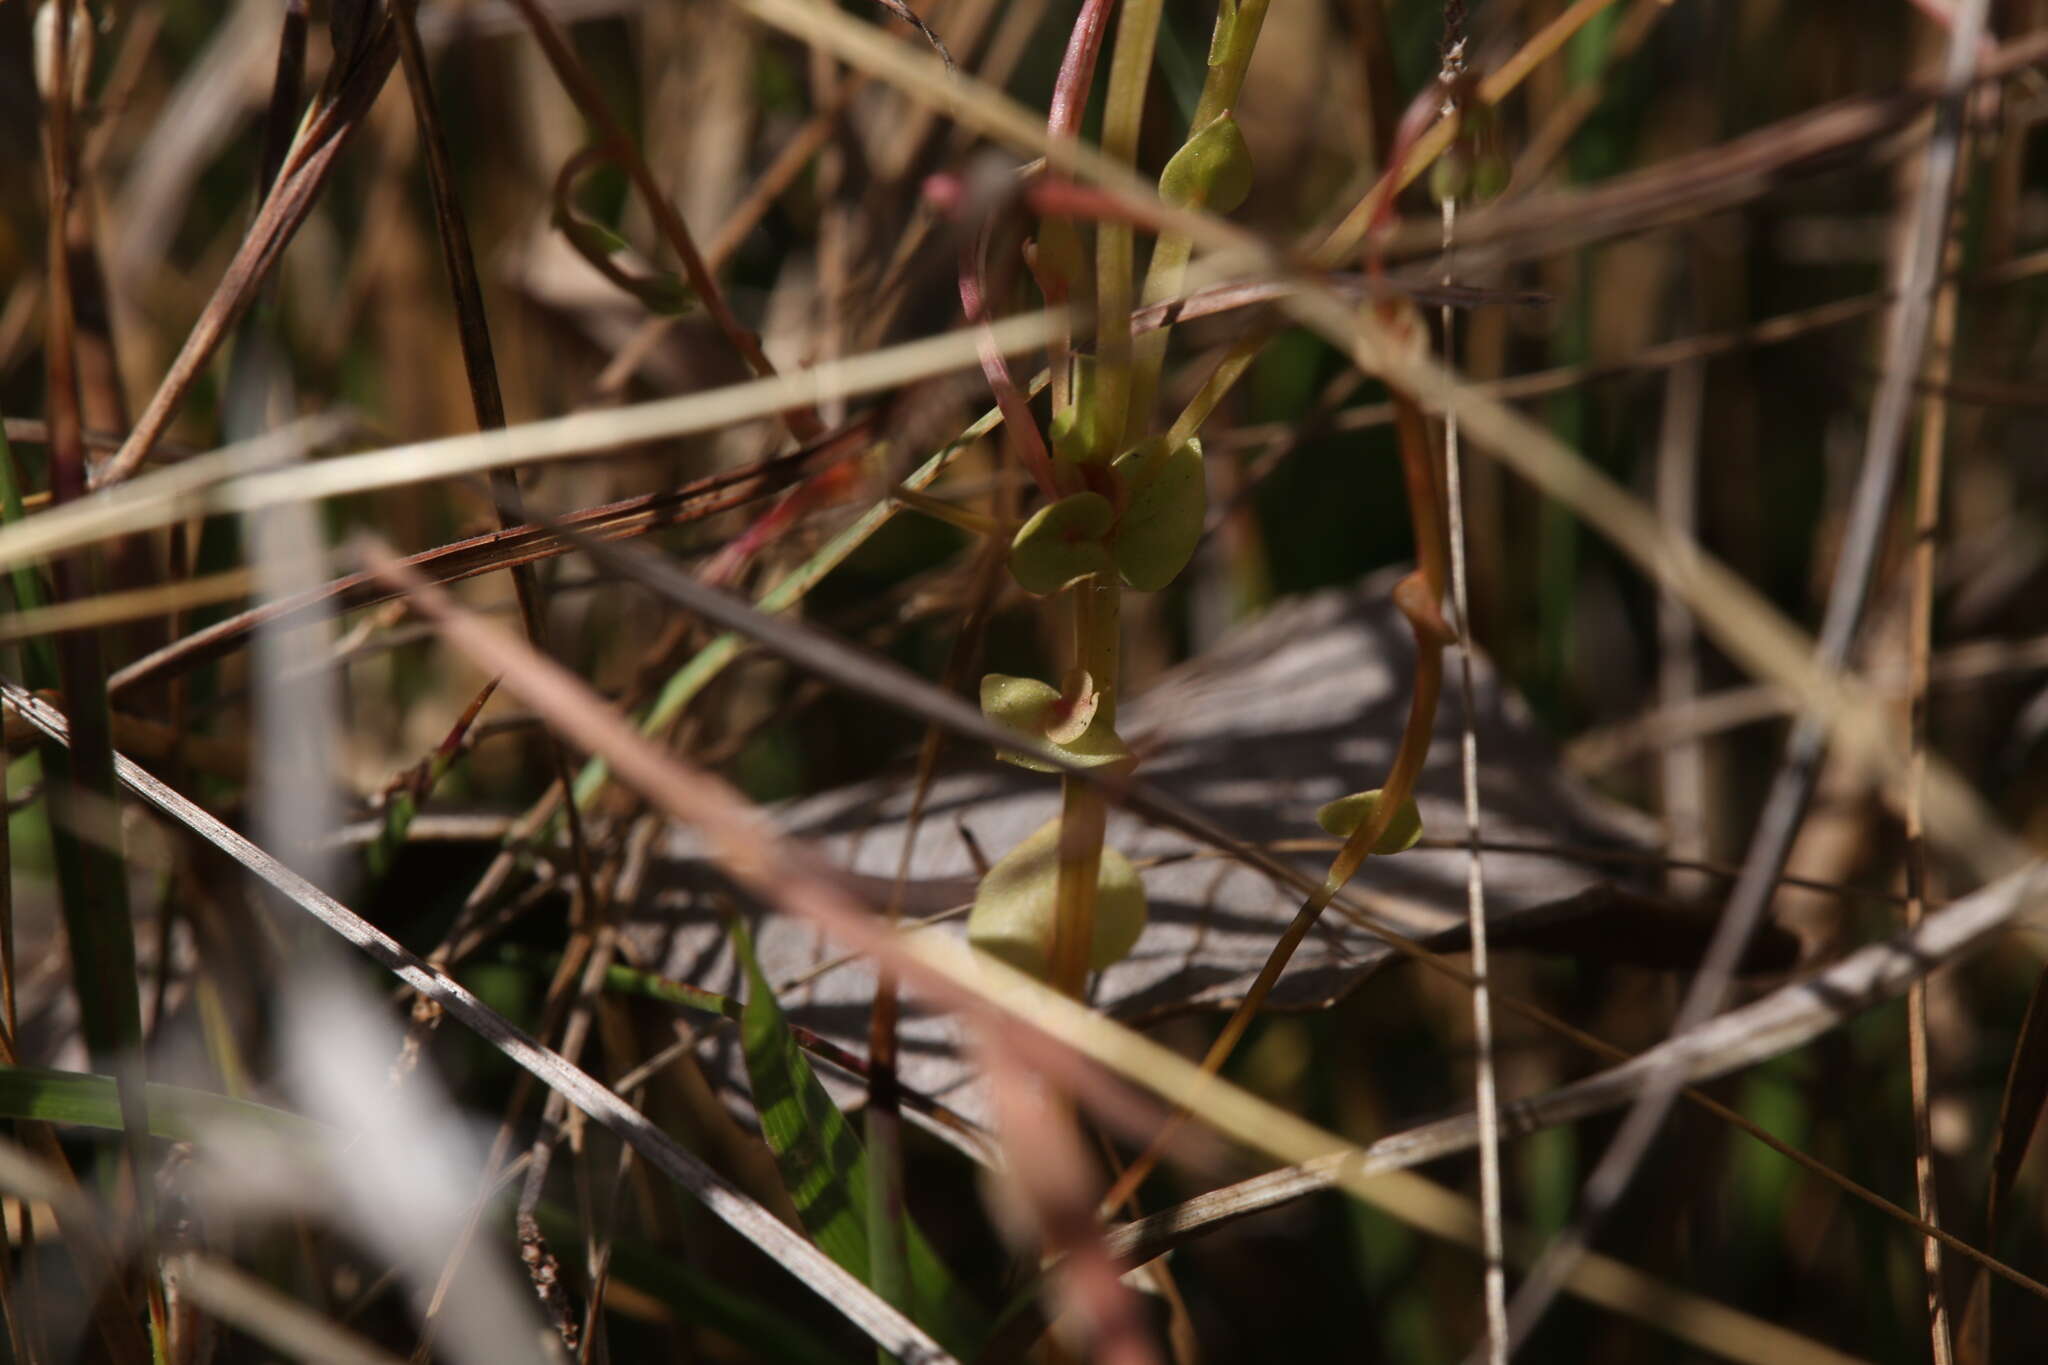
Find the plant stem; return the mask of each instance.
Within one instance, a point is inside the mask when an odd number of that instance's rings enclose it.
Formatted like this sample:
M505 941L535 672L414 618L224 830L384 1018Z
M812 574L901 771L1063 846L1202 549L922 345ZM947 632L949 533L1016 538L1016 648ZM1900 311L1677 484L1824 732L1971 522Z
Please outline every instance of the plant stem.
M1419 567L1399 582L1392 595L1415 635L1417 657L1410 709L1397 752L1371 817L1357 826L1339 850L1323 883L1306 899L1270 953L1259 974L1204 1057L1201 1069L1210 1076L1218 1074L1268 997L1288 963L1328 905L1357 872L1413 791L1427 758L1441 692L1444 649L1455 637L1440 615L1448 558L1442 510L1442 481L1421 409L1407 394L1393 390ZM1169 1119L1142 1154L1122 1173L1100 1207L1113 1210L1127 1200L1154 1168L1190 1111L1183 1107Z
M1054 987L1078 998L1085 987L1094 936L1094 912L1107 815L1104 797L1094 784L1069 777L1062 778L1062 808L1051 963ZM1093 460L1108 461L1122 448L1131 372L1130 315L1134 305L1133 230L1128 222L1105 219L1097 224L1097 355ZM1163 0L1126 0L1119 18L1102 131L1104 153L1126 163L1134 163ZM1089 674L1101 700L1092 725L1114 731L1119 657L1120 586L1108 574L1088 578L1071 590L1075 664Z
M1094 912L1106 826L1106 801L1099 785L1067 775L1062 781L1062 808L1054 938L1051 956L1053 985L1078 999L1085 986L1094 937ZM1120 654L1120 585L1104 574L1088 578L1071 590L1076 666L1088 672L1100 698L1092 726L1114 731Z
M1132 345L1129 320L1134 304L1133 227L1127 222L1105 218L1097 224L1097 269L1098 363L1095 386L1097 459L1110 460L1123 446L1123 435L1130 406ZM1163 0L1127 0L1119 17L1102 130L1102 150L1107 156L1125 164L1134 163Z
M1270 0L1221 0L1202 93L1188 127L1190 139L1236 105ZM1164 361L1171 329L1163 327L1140 337L1134 343L1126 443L1134 443L1145 434ZM1156 240L1141 298L1148 306L1179 294L1193 245L1185 235L1168 233ZM1182 435L1176 425L1175 446L1194 432Z

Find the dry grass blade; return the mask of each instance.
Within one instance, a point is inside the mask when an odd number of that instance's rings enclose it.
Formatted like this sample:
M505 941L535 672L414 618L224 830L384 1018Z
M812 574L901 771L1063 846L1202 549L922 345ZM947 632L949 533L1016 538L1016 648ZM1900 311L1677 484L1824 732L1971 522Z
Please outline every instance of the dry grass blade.
M200 1308L293 1359L329 1365L398 1365L398 1359L266 1284L221 1261L188 1253L167 1261L166 1273L174 1279L181 1295Z
M1661 1068L1674 1068L1689 1082L1701 1082L1738 1071L1807 1044L1855 1015L1895 997L1936 969L1962 960L2003 933L2040 914L2048 898L2048 869L2038 865L1951 904L1886 942L1869 945L1807 980L1795 983L1599 1074L1542 1095L1505 1104L1500 1112L1504 1138L1520 1136L1627 1104ZM1410 1129L1372 1143L1357 1156L1322 1159L1304 1168L1258 1177L1178 1211L1168 1211L1123 1228L1112 1245L1119 1255L1136 1262L1162 1253L1218 1221L1240 1217L1336 1184L1351 1162L1361 1177L1420 1165L1471 1150L1480 1137L1476 1117L1468 1113ZM2048 1298L2048 1287L1867 1193L1862 1197L2037 1296Z
M46 637L65 632L170 615L194 606L217 603L246 596L254 582L249 570L237 569L202 578L101 594L56 605L21 611L0 622L0 642L11 643Z
M692 395L538 421L503 429L418 442L256 474L311 433L332 431L340 419L300 424L264 438L202 456L0 531L0 568L27 563L107 538L167 525L177 520L419 484L507 467L606 452L773 416L789 407L889 390L977 364L976 337L964 331L930 337L797 372ZM1040 348L1050 336L1054 315L1038 313L1005 318L991 327L998 345L1009 354Z
M1936 557L1950 409L1943 392L1951 379L1958 320L1958 288L1953 276L1963 248L1959 221L1950 227L1935 265L1944 274L1932 300L1924 383L1928 390L1921 417L1917 465L1908 650L1909 670L1908 727L1909 773L1903 800L1907 855L1907 898L1903 921L1910 927L1924 915L1929 893L1929 871L1921 794L1928 747L1928 707L1936 584ZM1917 1208L1923 1221L1940 1223L1930 1098L1931 1070L1927 986L1923 980L1909 989L1907 1055ZM1922 1246L1933 1365L1955 1365L1950 1297L1945 1287L1940 1242L1930 1237ZM1931 149L1922 173L1936 173L1939 142ZM1963 137L1953 155L1959 160L1967 158L1970 142Z
M1964 117L1979 34L1984 30L1987 0L1964 0L1950 36L1946 76L1898 266L1897 299L1885 343L1885 373L1869 420L1865 451L1819 637L1818 663L1828 673L1844 668L1868 603L1902 462L1917 375L1922 365L1959 174ZM1761 809L1748 855L1707 953L1676 1015L1674 1033L1701 1027L1721 1006L1740 960L1775 891L1819 776L1830 727L1817 717L1802 716L1787 743L1785 756ZM1676 1066L1652 1074L1581 1191L1579 1212L1516 1294L1513 1339L1524 1342L1560 1285L1561 1272L1584 1248L1634 1179L1683 1083Z
M1789 687L1830 729L1835 742L1869 768L1889 775L1904 772L1904 750L1889 733L1887 717L1849 681L1815 664L1812 641L1757 591L1695 544L1662 526L1651 509L1545 429L1462 383L1455 375L1414 352L1372 317L1309 279L1282 301L1290 315L1328 340L1363 370L1407 390L1436 412L1457 412L1467 438L1575 512L1691 608L1704 628L1734 659L1759 677ZM810 0L742 0L760 17L871 71L977 129L1088 179L1164 229L1181 230L1212 253L1210 266L1285 265L1256 237L1209 215L1164 209L1154 191L1119 165L1072 143L1048 141L1043 127L1004 96L945 73L935 63ZM1943 765L1931 764L1928 777L1929 824L1939 842L1985 876L1998 875L2024 862L2024 854L1972 790ZM7 562L6 537L0 534L0 568Z
M128 479L140 469L224 340L254 300L294 234L304 224L345 143L367 115L397 58L389 28L381 27L354 62L330 76L331 90L311 115L228 268L176 358L121 448L94 473L94 488L106 488Z
M494 1048L616 1134L656 1168L805 1283L884 1348L907 1360L938 1363L950 1359L931 1339L820 1253L815 1247L737 1189L600 1082L522 1032L451 977L428 964L292 870L129 760L117 759L121 782L162 814L206 840L490 1043ZM0 699L44 734L61 743L69 737L63 715L12 684L0 683Z
M619 539L700 520L753 502L792 482L817 464L847 457L867 441L866 424L859 424L814 446L755 465L705 477L660 493L647 494L565 514L560 521L591 535ZM347 611L391 600L398 592L367 573L345 574L312 592L253 608L184 636L118 670L108 683L115 693L191 669L241 646L254 631L269 625L285 626L320 610ZM527 525L480 535L406 557L405 564L444 584L568 554L570 543L537 526Z
M506 686L549 714L570 739L605 758L615 772L673 818L698 827L724 865L744 884L773 904L818 923L851 947L873 953L934 999L987 1021L1029 1063L1112 1110L1127 1109L1116 1093L1071 1059L1073 1052L1152 1091L1240 1143L1292 1162L1357 1151L1331 1133L1207 1074L1184 1058L991 958L925 935L896 936L800 850L787 844L723 781L685 768L660 752L594 699L577 679L451 603L437 588L414 584L415 602L435 619L448 642L506 680ZM1594 1257L1574 1272L1572 1292L1713 1350L1743 1360L1844 1362L1845 1356L1602 1257ZM1478 1236L1476 1208L1467 1200L1402 1171L1366 1178L1340 1166L1337 1182L1355 1197L1433 1235L1471 1246Z
M1458 422L1454 413L1445 419L1443 468L1445 524L1461 710L1460 764L1467 851L1467 924L1471 947L1475 1114L1479 1130L1484 1269L1483 1284L1486 1330L1483 1346L1491 1365L1507 1365L1508 1337L1497 1080L1483 860L1476 689L1474 679L1466 511ZM1438 80L1445 97L1442 112L1447 120L1460 113L1454 96L1465 70L1466 16L1462 0L1448 0L1444 13L1443 63ZM1457 199L1446 198L1442 205L1446 284L1457 219ZM1457 334L1454 311L1446 304L1439 313L1446 359L1454 357Z

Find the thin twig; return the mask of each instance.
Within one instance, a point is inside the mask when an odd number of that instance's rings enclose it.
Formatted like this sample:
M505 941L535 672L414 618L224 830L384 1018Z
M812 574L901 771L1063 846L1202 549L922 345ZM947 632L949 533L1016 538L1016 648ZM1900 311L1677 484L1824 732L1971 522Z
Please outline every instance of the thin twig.
M1467 919L1474 986L1471 996L1474 1045L1474 1110L1478 1123L1486 1357L1490 1365L1508 1365L1504 1228L1498 1110L1484 880L1476 723L1478 712L1472 653L1470 604L1458 416L1454 411L1444 417L1445 522L1461 704L1460 766L1467 845ZM1448 120L1458 115L1456 94L1463 86L1467 42L1464 0L1446 0L1440 87L1446 95L1440 113ZM1451 195L1442 203L1444 282L1449 287L1458 201ZM1455 363L1456 314L1447 302L1440 313L1445 361Z
M604 149L627 173L683 269L686 280L729 344L754 374L765 379L777 372L761 347L760 338L740 323L706 264L675 205L659 185L640 150L611 111L603 92L581 63L563 31L538 0L513 0L562 84L587 119L600 131ZM824 428L813 408L797 405L780 414L787 428L800 441L814 440Z
M1939 392L1950 376L1957 333L1958 291L1952 278L1942 282L1934 301L1925 376L1932 389L1923 407L1919 438L1908 648L1908 729L1909 769L1903 800L1907 893L1903 921L1909 930L1924 919L1929 889L1923 790L1928 739L1928 702L1938 534L1949 406ZM1931 1119L1929 1025L1926 981L1916 981L1907 993L1907 1043L1916 1202L1921 1219L1931 1225L1940 1225ZM1933 1365L1955 1365L1952 1317L1944 1281L1941 1243L1931 1236L1923 1241L1922 1255ZM1962 251L1959 222L1951 227L1942 262L1952 268ZM1968 156L1966 138L1958 160Z
M141 468L219 347L254 300L290 240L309 215L345 143L364 120L397 59L395 43L386 27L353 65L329 77L335 86L308 118L269 193L206 306L142 414L118 451L93 475L92 486L99 489L123 482Z
M1675 1067L1688 1082L1703 1082L1752 1066L1804 1045L1860 1013L1892 999L1942 964L1960 960L2041 911L2048 889L2048 870L2038 863L1926 917L1916 928L1859 950L1805 981L1795 983L1585 1080L1502 1106L1503 1134L1513 1138L1619 1107L1638 1094L1662 1070ZM1333 1187L1346 1175L1364 1177L1432 1162L1470 1150L1480 1141L1476 1117L1467 1113L1416 1127L1369 1144L1358 1157L1329 1159L1263 1175L1120 1228L1112 1236L1113 1249L1134 1263L1162 1254L1212 1225ZM1700 1092L1688 1089L1687 1097L1845 1192L2046 1301L2048 1286L1863 1187Z
M879 1301L859 1281L831 1261L810 1242L737 1189L600 1082L525 1034L451 977L421 959L254 844L126 758L116 756L120 779L129 789L173 821L193 831L485 1039L502 1054L601 1123L730 1226L795 1275L882 1346L905 1359L930 1365L953 1359L916 1326ZM61 743L68 741L68 725L62 714L15 685L0 680L0 699L42 732Z
M1864 459L1819 641L1819 666L1833 673L1845 665L1867 602L1903 452L1917 374L1925 346L1959 168L1959 148L1977 41L1984 28L1987 0L1962 0L1949 41L1944 100L1938 104L1899 270L1898 299L1891 318L1884 374L1871 415ZM1756 836L1713 941L1676 1017L1673 1033L1686 1033L1704 1024L1719 1009L1743 951L1768 905L1816 782L1829 731L1824 722L1809 714L1797 724L1758 821ZM1629 1186L1683 1083L1675 1067L1654 1071L1584 1187L1575 1221L1557 1238L1517 1293L1510 1326L1515 1345L1524 1342L1603 1220Z

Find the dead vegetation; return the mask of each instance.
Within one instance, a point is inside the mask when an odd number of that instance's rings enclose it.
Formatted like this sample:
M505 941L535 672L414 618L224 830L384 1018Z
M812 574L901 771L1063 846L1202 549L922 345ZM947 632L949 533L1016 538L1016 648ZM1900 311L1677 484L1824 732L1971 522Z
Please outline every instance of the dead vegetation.
M2048 1091L2041 938L2047 554L2039 463L2045 6L2038 0L1491 0L1487 4L968 0L278 0L0 1L1 694L10 767L0 917L0 1311L12 1360L985 1360L2027 1360L2048 1336L2042 1177L2028 1155Z

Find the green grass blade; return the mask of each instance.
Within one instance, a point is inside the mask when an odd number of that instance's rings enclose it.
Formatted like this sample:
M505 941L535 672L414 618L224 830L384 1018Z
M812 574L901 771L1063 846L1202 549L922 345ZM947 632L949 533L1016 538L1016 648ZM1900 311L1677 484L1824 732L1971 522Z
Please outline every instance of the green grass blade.
M748 994L741 1020L743 1050L762 1128L804 1226L822 1250L850 1272L872 1283L869 1252L870 1174L859 1136L817 1079L793 1035L758 962L745 927L735 921L732 937L748 977ZM950 1351L969 1359L986 1337L986 1319L905 1212L902 1229L909 1280L908 1309L912 1318Z
M714 1330L741 1347L746 1357L786 1365L838 1365L846 1358L841 1348L792 1319L788 1312L735 1291L674 1256L639 1242L614 1236L611 1241L611 1278L667 1304L681 1321ZM546 1238L565 1247L581 1245L587 1233L582 1220L558 1206L542 1202L534 1212Z
M0 424L0 523L15 524L26 516L18 470L4 432L4 424ZM56 657L47 638L35 637L22 642L25 675L32 689L40 690L57 686L58 672ZM10 574L17 610L28 610L48 606L50 599L48 590L36 570L28 564L14 566Z
M39 1121L115 1131L124 1127L114 1079L96 1074L21 1067L0 1067L0 1118ZM152 1082L146 1088L150 1134L157 1138L186 1141L201 1139L209 1128L230 1122L265 1128L286 1137L311 1137L323 1132L321 1125L288 1111L200 1090Z
M815 1077L798 1048L759 964L745 928L735 923L732 936L747 973L749 988L741 1019L743 1051L763 1134L773 1151L784 1182L808 1233L832 1259L865 1282L869 1279L866 1215L867 1187L864 1154L854 1130Z

